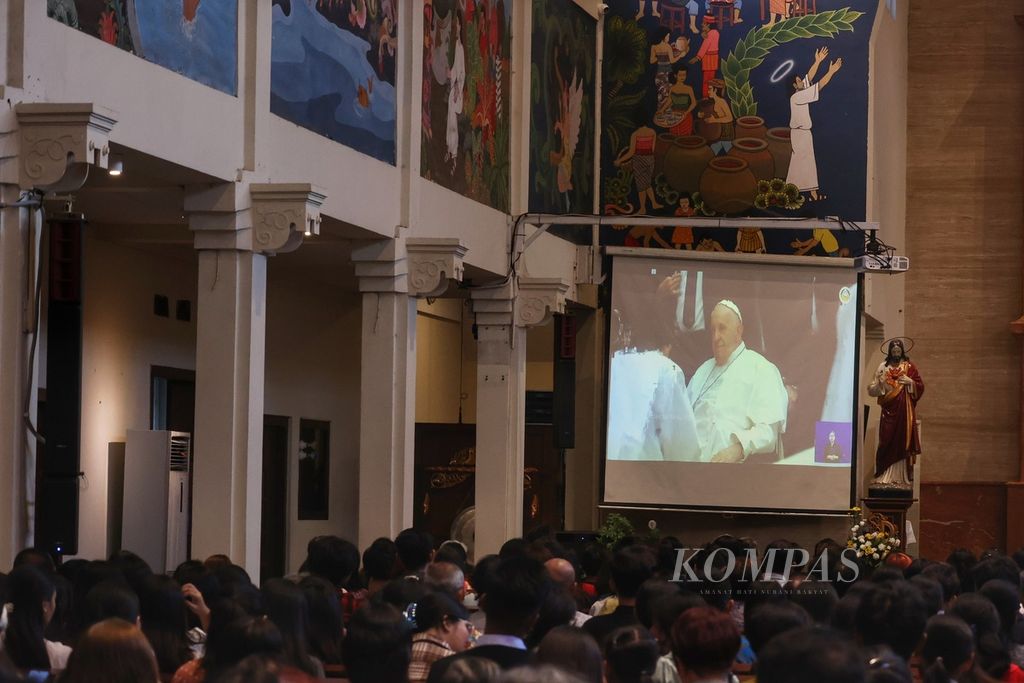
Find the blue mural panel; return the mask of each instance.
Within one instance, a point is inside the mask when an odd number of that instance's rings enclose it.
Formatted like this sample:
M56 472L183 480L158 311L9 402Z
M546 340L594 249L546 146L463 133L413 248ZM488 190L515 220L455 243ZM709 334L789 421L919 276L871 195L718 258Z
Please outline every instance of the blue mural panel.
M387 163L394 164L396 155L396 106L395 71L397 52L397 19L393 0L274 0L272 25L271 112L294 123Z
M47 10L50 17L203 84L232 95L237 95L237 0L47 0Z

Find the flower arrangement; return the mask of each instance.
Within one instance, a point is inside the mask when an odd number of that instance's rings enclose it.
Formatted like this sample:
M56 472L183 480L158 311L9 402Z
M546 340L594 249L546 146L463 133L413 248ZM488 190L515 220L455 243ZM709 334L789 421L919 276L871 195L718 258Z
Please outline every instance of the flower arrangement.
M868 567L876 567L884 563L889 554L896 551L899 547L901 542L896 533L895 525L879 515L875 514L868 518L860 518L850 529L850 533L847 543L847 548L854 551L858 560ZM860 510L855 508L856 513Z

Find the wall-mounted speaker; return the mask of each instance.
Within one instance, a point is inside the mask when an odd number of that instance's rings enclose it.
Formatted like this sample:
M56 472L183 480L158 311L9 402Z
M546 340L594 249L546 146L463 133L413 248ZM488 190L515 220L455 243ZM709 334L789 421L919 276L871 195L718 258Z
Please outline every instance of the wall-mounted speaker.
M78 519L81 433L82 339L82 287L84 218L77 215L66 215L49 220L46 327L47 333L45 427L43 433L45 443L38 450L35 545L50 551L60 545L62 554L76 554L78 550Z
M554 320L554 344L552 421L554 446L561 449L573 449L575 442L575 387L576 325L576 319L569 315L555 315Z

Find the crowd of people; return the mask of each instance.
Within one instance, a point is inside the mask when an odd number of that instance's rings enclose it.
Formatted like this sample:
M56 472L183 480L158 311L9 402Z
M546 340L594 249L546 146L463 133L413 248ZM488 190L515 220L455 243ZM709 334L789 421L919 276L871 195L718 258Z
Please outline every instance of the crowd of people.
M49 554L33 548L22 551L0 583L2 641L0 683L28 680L67 683L255 683L347 680L353 683L737 683L861 683L1024 681L1024 610L1021 605L1023 550L1011 556L992 551L979 557L959 549L942 563L895 554L872 570L841 561L842 547L826 540L806 554L794 543L779 539L760 549L751 539L723 536L705 545L682 566L679 540L624 538L613 546L563 547L550 533L507 541L498 553L470 562L464 545L449 540L436 547L430 535L409 528L392 539L378 538L360 555L355 545L335 536L314 537L298 574L254 585L245 570L223 555L185 562L170 575L154 572L141 558L124 550L103 561L69 560L57 565ZM793 558L811 559L796 567Z

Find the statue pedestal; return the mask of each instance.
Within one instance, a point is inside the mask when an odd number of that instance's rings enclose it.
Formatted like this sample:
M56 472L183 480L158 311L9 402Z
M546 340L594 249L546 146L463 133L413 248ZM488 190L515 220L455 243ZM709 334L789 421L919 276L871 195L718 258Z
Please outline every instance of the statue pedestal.
M895 489L869 489L869 496L860 500L866 517L871 513L877 514L888 520L896 527L898 536L901 542L901 551L905 552L906 544L906 521L908 509L919 500L913 497L911 491Z

